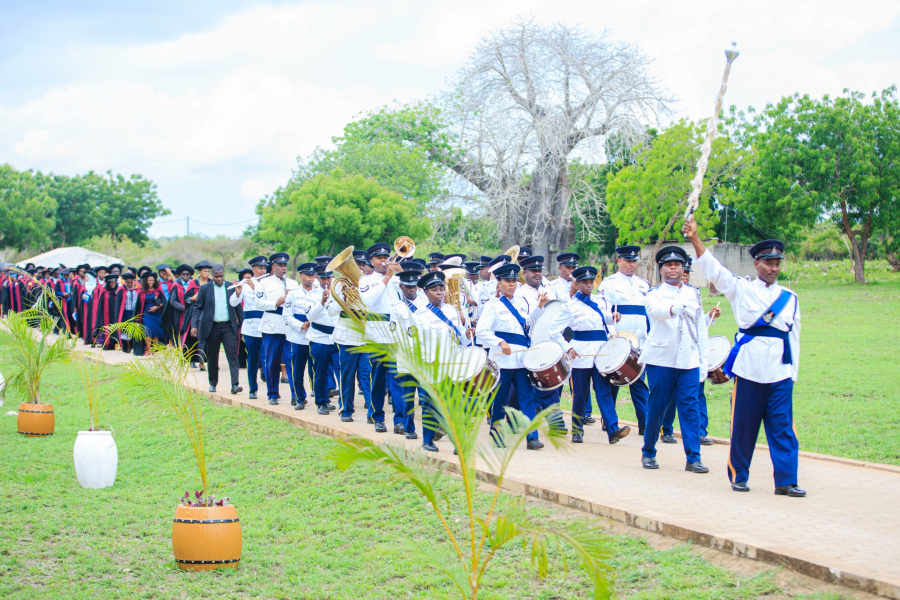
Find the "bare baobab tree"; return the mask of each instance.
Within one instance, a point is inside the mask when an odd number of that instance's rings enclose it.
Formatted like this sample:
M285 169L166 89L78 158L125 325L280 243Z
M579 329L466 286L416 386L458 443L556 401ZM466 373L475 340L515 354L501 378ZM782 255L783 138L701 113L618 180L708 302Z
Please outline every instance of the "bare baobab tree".
M525 243L549 259L572 243L576 230L589 238L598 239L597 216L604 200L585 188L578 196L589 200L570 203L572 192L582 185L569 166L576 156L593 163L604 160L604 142L614 135L625 149L642 138L647 125L669 111L670 98L647 70L651 61L635 46L610 40L606 30L600 36L562 24L543 26L525 18L508 29L489 34L480 42L441 100L443 116L449 129L449 141L456 151L443 157L443 163L487 196L490 216L496 221L503 247Z

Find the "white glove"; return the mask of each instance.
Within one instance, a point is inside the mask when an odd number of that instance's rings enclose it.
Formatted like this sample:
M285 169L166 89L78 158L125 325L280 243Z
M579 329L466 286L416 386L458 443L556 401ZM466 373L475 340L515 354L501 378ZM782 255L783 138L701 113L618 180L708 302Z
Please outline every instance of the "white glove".
M684 311L684 306L680 304L676 304L671 307L670 311L673 317L676 317L681 315Z

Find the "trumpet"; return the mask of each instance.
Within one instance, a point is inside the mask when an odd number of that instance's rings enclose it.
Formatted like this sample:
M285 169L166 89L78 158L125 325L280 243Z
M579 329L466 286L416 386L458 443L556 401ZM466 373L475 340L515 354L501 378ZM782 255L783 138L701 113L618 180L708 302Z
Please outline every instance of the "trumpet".
M346 314L359 324L364 327L367 319L367 313L365 305L361 299L359 292L359 280L364 275L356 264L353 254L354 246L349 246L327 264L326 271L334 271L338 276L333 279L329 291L331 296L341 307Z
M400 236L393 242L394 252L389 258L389 262L399 262L399 260L409 258L414 255L416 248L414 240L407 236Z

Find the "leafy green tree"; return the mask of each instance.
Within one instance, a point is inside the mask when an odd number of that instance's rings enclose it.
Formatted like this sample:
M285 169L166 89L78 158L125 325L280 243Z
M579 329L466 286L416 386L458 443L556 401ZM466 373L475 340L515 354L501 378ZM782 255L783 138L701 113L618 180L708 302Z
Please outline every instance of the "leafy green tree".
M673 227L686 208L686 200L691 190L690 181L694 177L706 124L680 120L656 137L648 148L635 150L634 164L611 175L606 191L606 204L611 219L618 231L618 243L623 244L633 243L642 245L655 242L653 254L660 248L664 240L673 235ZM731 182L739 173L743 160L736 146L728 138L720 137L715 140L698 207L694 216L705 235L711 235L718 217L711 209L711 198L724 202ZM648 279L654 279L655 271L651 264L648 268Z
M289 253L333 254L350 245L365 248L379 241L390 243L398 236L406 235L418 240L426 237L430 230L427 220L416 215L416 202L367 178L357 175L349 175L338 168L328 174L320 174L304 182L288 197L282 196L272 203L262 207L256 235L258 241Z
M55 223L55 216L57 209L56 201L41 188L40 183L41 176L30 171L18 171L9 164L2 164L0 168L0 248L10 248L18 250L29 248L41 248L48 245Z
M745 137L752 145L756 158L742 177L738 206L763 222L778 223L789 232L812 226L822 217L830 218L850 242L854 264L855 281L865 282L865 262L869 254L869 244L875 234L890 227L900 191L900 113L897 103L895 86L873 95L872 104L865 104L863 93L845 91L845 95L834 99L826 95L820 100L797 94L785 98L744 122Z

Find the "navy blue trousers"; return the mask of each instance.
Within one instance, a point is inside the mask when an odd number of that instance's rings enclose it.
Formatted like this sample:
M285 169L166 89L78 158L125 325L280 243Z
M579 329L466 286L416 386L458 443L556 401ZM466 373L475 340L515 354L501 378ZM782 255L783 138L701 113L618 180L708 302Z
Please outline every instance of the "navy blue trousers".
M730 482L746 482L761 422L764 426L774 469L775 487L797 485L797 478L799 443L793 428L792 403L793 380L789 378L770 384L763 384L737 377L733 393L731 442L728 469Z
M415 433L415 396L418 391L419 404L422 408L423 443L433 443L436 423L431 415L431 405L426 390L416 385L414 378L410 375L402 375L398 374L396 378L396 387L392 392L394 398L401 397L403 404L402 409L398 406L404 416L403 425L407 433Z
M705 380L699 385L698 400L699 424L700 435L704 436L708 435L708 418L707 405L705 393ZM676 404L672 403L664 416L662 427L662 434L673 434L674 428L674 422L676 415Z
M357 381L359 388L364 400L364 406L367 411L367 417L372 417L371 402L371 379L372 373L370 355L366 353L359 356L357 367Z
M355 352L356 346L337 344L339 351L340 389L341 407L340 405L341 416L352 416L354 409L354 402L356 391L356 379L358 375L359 366L363 359L368 357L365 353ZM383 404L380 416L380 422L384 421ZM379 418L375 418L375 422L379 422Z
M305 344L291 343L292 359L292 365L290 370L292 377L292 395L299 400L306 400L307 395L303 373L307 371L312 386L314 379L310 349L309 345Z
M267 395L270 400L275 399L279 397L279 387L281 375L281 363L283 355L283 349L285 342L285 335L281 334L270 334L264 333L262 336L262 344L265 355L265 367L267 390Z
M676 403L679 412L683 446L688 462L692 463L700 460L699 425L698 403L697 396L700 382L698 368L688 369L680 369L651 365L647 365L646 369L649 385L649 400L642 452L644 457L656 457L656 444L659 438L662 420L671 403Z
M328 391L327 384L329 371L339 368L338 348L336 344L323 344L315 342L310 342L309 347L310 357L313 369L313 375L312 382L314 399L317 406L328 405Z
M258 373L261 363L261 355L262 337L245 336L243 338L247 353L247 369L249 392L254 393L258 391Z
M554 411L548 419L550 423L554 428L561 429L565 428L565 424L562 411L559 407L561 393L563 385L553 390L545 391L539 390L535 388L534 393L537 406L537 411L542 411L552 407L556 407Z
M649 390L646 381L646 374L642 374L642 376L628 387L638 422L639 429L644 429L646 422L646 413L649 395ZM620 386L611 386L613 400L616 401Z
M574 368L571 375L573 384L573 412L572 425L573 433L583 433L583 422L590 397L590 390L592 386L596 397L601 415L607 427L607 434L610 439L619 431L618 419L609 379L600 373L594 366L587 368Z
M290 391L293 398L294 395L294 381L293 373L294 369L293 364L293 344L285 340L282 346L281 364L285 366L285 370L288 381L288 388ZM302 372L301 374L301 382L302 380Z
M500 369L500 381L491 409L491 424L507 417L505 409L510 404L510 392L514 389L516 394L520 411L530 419L534 419L536 412L536 405L534 395L534 390L527 376L527 369ZM536 431L528 434L527 439L539 439Z

